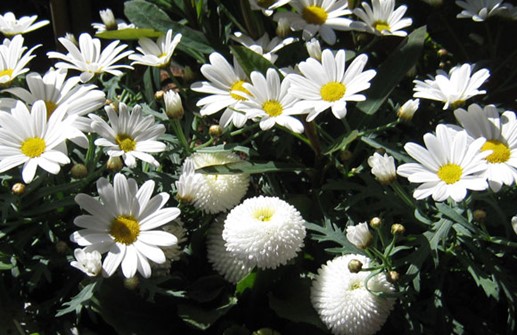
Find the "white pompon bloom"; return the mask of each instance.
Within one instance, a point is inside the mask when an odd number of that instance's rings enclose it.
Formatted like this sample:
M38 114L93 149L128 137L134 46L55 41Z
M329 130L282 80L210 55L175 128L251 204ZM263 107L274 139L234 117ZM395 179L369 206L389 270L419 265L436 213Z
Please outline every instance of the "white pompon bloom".
M29 69L25 67L31 59L32 59L36 56L31 54L35 49L39 47L40 45L35 46L24 54L27 47L23 46L24 40L21 35L16 35L10 40L6 38L0 46L0 85L4 86L8 86L16 77L29 71Z
M397 117L401 119L401 120L408 121L412 120L413 117L415 113L418 109L419 107L420 99L410 99L404 103L397 111Z
M502 0L467 0L463 1L456 1L456 5L457 5L463 9L457 16L457 18L464 18L471 19L476 22L482 22L490 17L497 16L508 17L512 17L513 4L506 3Z
M436 127L436 135L429 133L424 135L425 148L415 143L405 143L404 150L419 163L407 163L398 167L397 172L400 176L407 177L410 183L422 183L413 193L414 198L418 200L432 196L435 201L446 201L449 197L457 202L462 201L467 196L467 189L478 191L486 190L488 185L484 174L487 168L486 157L492 152L480 150L486 142L483 137L470 142L466 131L454 129L446 125L440 124Z
M24 34L33 31L42 27L49 24L49 20L44 20L34 23L37 19L37 15L29 16L24 16L17 19L12 12L8 12L3 15L0 15L0 32L5 36L9 37L20 34Z
M131 28L135 28L135 25L131 24L128 24L124 21L120 19L116 19L111 9L107 8L109 9L101 10L99 12L100 18L101 16L102 23L92 23L92 27L95 29L97 34L109 30L119 30Z
M193 160L190 158L186 158L182 166L181 174L175 184L177 191L176 197L178 201L186 203L192 202L196 199L197 193L203 181L203 178L201 174L195 172L195 166Z
M382 156L377 152L368 158L368 164L371 168L371 172L381 184L386 185L392 183L396 178L396 169L395 165L394 158L386 153Z
M222 235L226 243L226 247L235 257L261 269L274 268L285 264L296 256L303 246L306 233L303 218L296 208L284 201L276 197L266 197L260 196L247 199L241 204L232 209L226 218Z
M263 34L258 40L254 40L250 37L240 32L235 32L230 38L256 53L261 55L272 63L274 63L278 57L276 54L279 50L288 45L297 41L297 38L290 37L283 39L277 36L271 39L267 33Z
M387 319L395 303L395 299L381 296L374 293L391 293L395 291L394 286L387 281L384 274L380 273L366 280L371 273L367 271L361 271L357 273L350 273L348 265L351 260L358 260L363 264L363 268L371 267L371 260L364 256L356 254L348 254L329 261L319 269L317 275L312 284L311 291L311 302L323 322L331 331L335 335L372 335L379 331Z
M139 64L152 67L165 67L169 65L173 54L177 45L180 43L182 35L178 33L173 35L172 29L169 29L166 34L159 37L156 42L148 38L140 38L138 41L139 47L135 48L142 54L133 54L128 56L129 59L134 61L130 64L132 65Z
M356 29L365 31L372 34L381 35L407 36L407 32L400 30L409 26L412 24L412 18L403 18L407 8L405 5L400 6L395 10L395 0L372 0L372 6L365 2L361 2L363 9L359 8L354 9L354 14L364 22L364 26L360 26Z
M445 102L443 109L452 108L457 108L470 98L477 95L486 94L485 90L479 90L480 86L489 78L490 74L489 70L485 69L481 69L473 73L475 66L467 63L465 64L456 66L451 68L448 74L442 70L437 70L437 75L433 78L432 76L424 81L416 80L413 81L415 84L413 97Z
M97 199L82 192L75 197L76 203L90 214L78 216L74 220L74 224L82 229L73 233L70 237L71 241L85 247L85 252L92 252L96 249L100 254L108 253L103 262L103 274L108 277L114 274L120 266L125 277L130 278L134 276L137 271L143 276L147 278L151 276L151 269L149 261L161 264L167 260L161 247L177 244L177 238L173 235L162 230L155 230L180 216L180 209L173 207L162 208L170 197L167 193L163 192L151 198L156 183L151 180L147 181L139 188L135 180L118 173L114 176L113 186L106 178L100 178L97 182L97 189L101 199Z
M373 237L369 230L368 225L365 221L354 226L346 226L346 237L349 241L351 243L355 246L360 249L365 249L371 244Z
M274 10L290 2L292 0L249 0L250 4L250 8L253 10L260 10L262 11L264 15L269 16L273 14Z
M102 257L98 250L94 250L90 252L86 252L84 249L76 248L74 251L75 260L70 263L71 266L76 268L80 270L90 277L94 277L100 274L102 269Z

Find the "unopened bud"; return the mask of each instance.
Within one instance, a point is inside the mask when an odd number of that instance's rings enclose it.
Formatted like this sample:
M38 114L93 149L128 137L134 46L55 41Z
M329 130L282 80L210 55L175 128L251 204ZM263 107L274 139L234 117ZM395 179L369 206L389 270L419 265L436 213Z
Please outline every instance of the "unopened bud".
M133 277L124 279L124 287L125 287L130 290L132 290L136 289L139 285L140 281L138 277L137 276L133 276Z
M416 111L418 110L420 101L419 99L410 99L404 103L397 111L397 117L402 120L405 121L411 121Z
M396 223L391 226L391 233L394 235L401 235L405 233L405 227L401 224Z
M68 246L66 242L62 241L57 241L55 245L56 252L57 251L59 254L63 254L67 252L68 248Z
M284 38L289 35L290 31L291 31L290 24L289 20L286 18L280 18L278 21L278 22L276 30L276 35L282 38Z
M209 128L209 135L212 137L216 138L221 136L223 132L223 128L221 126L217 125L211 125Z
M156 91L154 95L155 100L162 100L164 96L165 92L162 90L158 90L160 91Z
M339 159L341 162L345 162L351 159L353 155L351 151L347 150L342 150L339 154Z
M177 120L181 119L184 115L184 111L180 95L176 91L170 90L164 93L163 99L165 107L165 112L169 118Z
M448 55L448 51L446 49L442 48L438 50L437 53L438 56L443 57Z
M363 266L362 262L356 259L352 259L348 264L348 268L351 273L357 273L361 271Z
M196 73L193 71L191 67L187 66L186 65L183 71L183 80L188 83L194 81L196 77Z
M391 283L395 283L399 280L400 276L400 274L396 271L392 271L394 270L387 272L387 280Z
M85 177L88 175L88 171L86 166L83 164L78 163L73 166L70 171L71 174L73 178L80 179Z
M381 218L377 217L373 217L370 221L369 223L372 228L375 229L379 229L382 224L382 222Z
M481 209L478 209L473 212L473 217L475 221L480 222L484 222L486 219L487 215L486 211L485 211Z
M101 19L105 26L105 29L109 31L110 30L116 30L118 29L118 25L111 9L108 9L104 10L100 10L99 12Z
M22 195L24 193L26 185L23 183L15 183L12 187L11 191L12 191L13 194L18 195Z
M116 156L112 157L110 157L107 162L107 169L112 171L115 172L119 171L122 169L123 165L123 163L120 157Z

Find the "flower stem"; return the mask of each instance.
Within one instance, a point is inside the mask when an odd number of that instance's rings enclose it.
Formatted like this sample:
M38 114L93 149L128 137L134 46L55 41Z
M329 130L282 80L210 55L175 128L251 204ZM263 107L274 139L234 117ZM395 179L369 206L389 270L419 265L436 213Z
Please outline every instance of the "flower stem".
M188 143L188 141L183 131L182 125L181 124L179 120L175 119L174 119L172 120L171 121L171 125L175 133L186 152L189 154L191 153L191 149Z

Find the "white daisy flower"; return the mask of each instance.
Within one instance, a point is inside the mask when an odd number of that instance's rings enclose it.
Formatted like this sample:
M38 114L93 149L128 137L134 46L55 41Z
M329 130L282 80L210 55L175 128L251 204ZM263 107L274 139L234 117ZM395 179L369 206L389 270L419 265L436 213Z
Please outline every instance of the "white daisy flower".
M487 140L480 150L483 151L490 150L491 154L485 158L488 164L484 175L487 179L490 187L494 192L498 192L501 188L503 184L510 186L516 183L517 179L517 120L514 112L508 111L504 112L501 116L495 106L489 105L482 108L476 104L471 104L467 111L463 109L458 109L453 112L457 120L466 131L473 139L482 138Z
M265 77L259 72L255 71L250 74L252 84L245 83L244 88L250 93L245 101L236 105L236 108L245 112L248 119L260 121L260 126L262 130L266 130L270 129L276 124L283 126L296 133L302 133L304 129L303 123L292 115L306 114L308 111L302 109L294 108L295 103L299 100L292 95L288 94L289 81L283 80L281 83L279 75L276 70L269 68Z
M377 152L368 158L368 164L371 168L371 172L381 184L386 185L392 183L396 178L396 169L395 165L394 158L386 153L382 156Z
M24 53L27 48L23 46L24 40L21 35L15 35L12 40L4 39L2 45L0 45L0 85L4 86L8 86L16 77L29 71L29 69L25 67L31 59L32 59L36 56L31 53L41 45L33 46L28 52Z
M90 252L86 252L84 249L76 248L74 251L75 260L69 263L71 266L76 268L80 270L87 275L91 277L94 277L100 274L102 269L102 257L100 253L96 250Z
M256 53L261 55L272 63L274 63L278 57L277 52L284 47L298 40L296 38L290 37L283 39L277 36L272 39L270 39L269 35L266 33L261 37L257 40L254 40L250 37L239 32L235 32L230 38Z
M402 18L408 8L404 5L400 6L395 10L395 0L372 0L372 8L367 2L361 2L363 9L359 8L354 9L354 14L365 23L363 26L358 26L357 29L365 31L372 34L381 35L407 36L407 32L400 30L409 26L412 24L412 18Z
M131 50L121 52L128 46L124 44L119 45L120 41L116 40L109 44L106 48L102 49L100 40L96 38L92 38L89 34L84 33L79 36L79 48L72 42L68 39L63 37L59 38L60 43L69 51L66 55L58 52L48 52L47 55L50 58L55 58L64 61L54 64L59 69L72 69L82 72L80 78L83 83L87 82L97 75L103 73L108 73L115 76L120 76L124 74L118 68L133 69L130 65L114 64L134 52Z
M444 110L450 107L455 108L461 105L470 98L477 95L486 94L485 90L478 90L481 85L487 80L490 75L489 69L481 69L473 73L474 69L474 65L468 64L464 64L453 67L448 74L442 70L438 70L436 77L422 81L418 80L414 80L415 85L414 89L415 93L412 95L416 98L421 98L444 102Z
M220 119L220 126L225 127L232 123L238 128L243 127L247 119L244 115L232 109L237 102L245 100L245 98L232 92L239 91L247 93L242 85L249 80L236 60L234 58L234 66L230 65L224 57L218 53L213 53L209 56L210 64L204 64L199 71L210 81L196 82L191 85L192 91L211 94L201 99L196 104L201 107L200 113L204 116L214 114L224 108L226 109Z
M457 5L463 9L457 16L457 18L470 18L476 22L480 22L484 21L490 17L496 16L511 17L512 13L513 5L506 3L502 0L467 0L463 1L456 1L456 6Z
M256 266L261 269L274 268L285 264L296 256L303 246L306 233L303 218L296 208L284 201L276 197L266 197L261 196L247 199L241 204L232 209L226 218L222 235L226 243L226 249L237 258L245 261L252 266Z
M360 249L365 249L372 243L373 237L369 230L368 225L365 221L354 226L346 226L346 238L355 246Z
M96 34L106 31L111 30L119 30L131 28L135 28L135 24L128 24L124 21L120 19L116 19L111 9L107 8L109 9L101 10L99 12L100 18L101 16L102 23L92 23L92 27L96 30Z
M470 143L466 131L459 131L448 126L441 124L436 127L436 135L427 132L423 137L426 148L414 143L405 143L404 150L419 163L407 163L398 167L397 174L407 178L412 183L422 183L413 193L414 198L418 200L432 196L435 201L445 201L449 197L458 202L463 200L467 193L467 189L478 191L487 189L488 185L484 176L487 165L485 158L492 152L480 150L485 143L485 138L478 138Z
M179 179L175 183L176 188L177 192L176 198L181 202L189 203L193 201L196 197L198 190L201 186L202 181L203 183L203 178L201 174L195 172L195 166L193 160L190 158L186 158L182 166L182 170Z
M250 177L246 174L207 174L198 173L190 177L191 188L196 190L193 201L194 206L208 213L214 214L225 211L232 208L239 203L246 193L249 185ZM198 152L193 154L189 157L193 164L195 169L217 165L221 165L241 161L238 155L230 152L224 152L208 153ZM190 168L185 166L185 170L190 170ZM185 165L190 163L186 160Z
M25 183L29 183L33 180L38 166L50 173L55 174L59 173L61 165L70 163L66 149L65 138L67 123L61 122L67 110L63 108L57 109L47 121L47 112L43 101L38 101L33 104L30 112L23 103L18 102L10 113L0 111L0 173L23 164L22 178Z
M157 141L158 137L165 133L165 127L161 124L155 124L155 118L151 115L146 116L142 115L142 108L138 105L134 106L130 113L127 107L124 103L119 103L118 113L110 106L106 106L105 109L108 115L110 125L97 115L91 114L89 115L92 120L91 127L101 138L95 139L95 145L102 146L110 157L117 157L122 156L124 162L128 167L132 168L136 166L136 158L158 167L160 163L148 153L156 153L164 151L166 147L164 143Z
M140 46L136 48L141 54L131 54L128 58L133 61L131 65L139 64L152 67L165 67L170 64L172 55L174 52L181 39L182 35L178 33L173 36L173 32L170 28L166 34L159 37L156 42L148 38L141 38L137 41Z
M249 0L250 4L250 8L253 10L261 10L265 16L270 16L273 14L274 10L289 3L292 0Z
M76 203L90 214L78 216L74 220L74 224L84 229L74 232L70 237L71 241L85 247L86 252L97 250L100 254L108 253L103 263L104 275L110 277L121 265L123 274L127 278L133 277L137 271L143 276L147 278L151 276L151 268L148 260L160 264L166 261L164 253L159 247L166 246L171 246L177 243L177 238L173 235L161 230L153 230L179 217L180 210L174 207L162 208L169 199L169 195L163 192L151 198L155 185L154 181L148 180L139 188L135 180L118 173L115 175L113 185L109 183L107 179L101 178L96 182L100 200L83 193L78 194L75 198Z
M3 15L0 15L0 32L5 36L9 37L20 34L24 34L33 31L42 27L49 24L49 20L44 20L34 23L37 19L37 15L29 16L24 16L17 19L12 12L8 12Z
M368 279L371 273L370 271L360 271L356 273L351 273L348 267L349 262L356 259L363 264L363 268L371 267L371 260L364 256L356 254L348 254L329 261L319 269L317 275L312 284L311 291L311 298L312 304L323 322L331 331L335 335L372 335L379 331L387 319L395 303L395 299L384 297L374 293L390 293L395 291L394 286L387 281L384 274L380 273Z
M291 81L291 85L289 88L289 93L302 100L296 104L296 108L305 109L313 109L307 117L307 121L312 121L322 112L330 107L335 117L339 119L344 118L347 112L346 101L364 101L367 97L357 93L365 90L370 87L370 81L376 74L376 70L371 70L363 71L368 59L366 55L362 54L356 57L345 71L345 50L340 50L334 55L331 50L325 49L322 53L322 58L321 62L313 58L309 58L305 61L300 63L298 67L302 75L294 74L290 74L285 78Z
M397 111L397 117L405 121L411 121L415 113L418 109L419 107L420 99L408 99Z
M303 30L303 39L308 40L317 34L329 45L335 44L336 40L336 35L334 30L347 31L352 29L353 24L353 20L343 17L352 13L348 8L348 1L344 0L293 0L289 3L295 10L295 12L277 12L273 18L277 21L285 17L290 24L292 30L297 31Z

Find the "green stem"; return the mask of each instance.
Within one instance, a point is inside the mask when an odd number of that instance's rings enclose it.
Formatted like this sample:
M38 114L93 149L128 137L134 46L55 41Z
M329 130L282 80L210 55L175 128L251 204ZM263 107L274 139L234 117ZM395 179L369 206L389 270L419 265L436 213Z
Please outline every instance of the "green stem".
M175 119L171 120L171 125L175 133L186 152L189 154L191 153L191 149L189 145L186 137L183 131L182 126L179 120Z
M211 145L214 141L214 138L213 137L211 138L206 142L200 145L195 147L194 150L198 150L206 147Z
M309 143L315 154L318 159L322 156L320 143L319 140L318 135L318 131L315 123L314 124L314 121L310 122L304 122L305 128L305 132L309 141Z
M252 125L241 128L232 132L230 132L229 136L233 137L234 136L240 135L248 131L258 127L259 125L259 123L253 123Z
M396 126L400 123L400 120L398 118L397 120L381 126L371 129L360 132L358 136L360 137L361 136L370 135L368 134L380 132L385 130L388 129L394 128Z
M395 181L390 184L392 188L399 197L410 207L414 209L416 208L416 206L412 199L405 191L400 184L396 181Z

